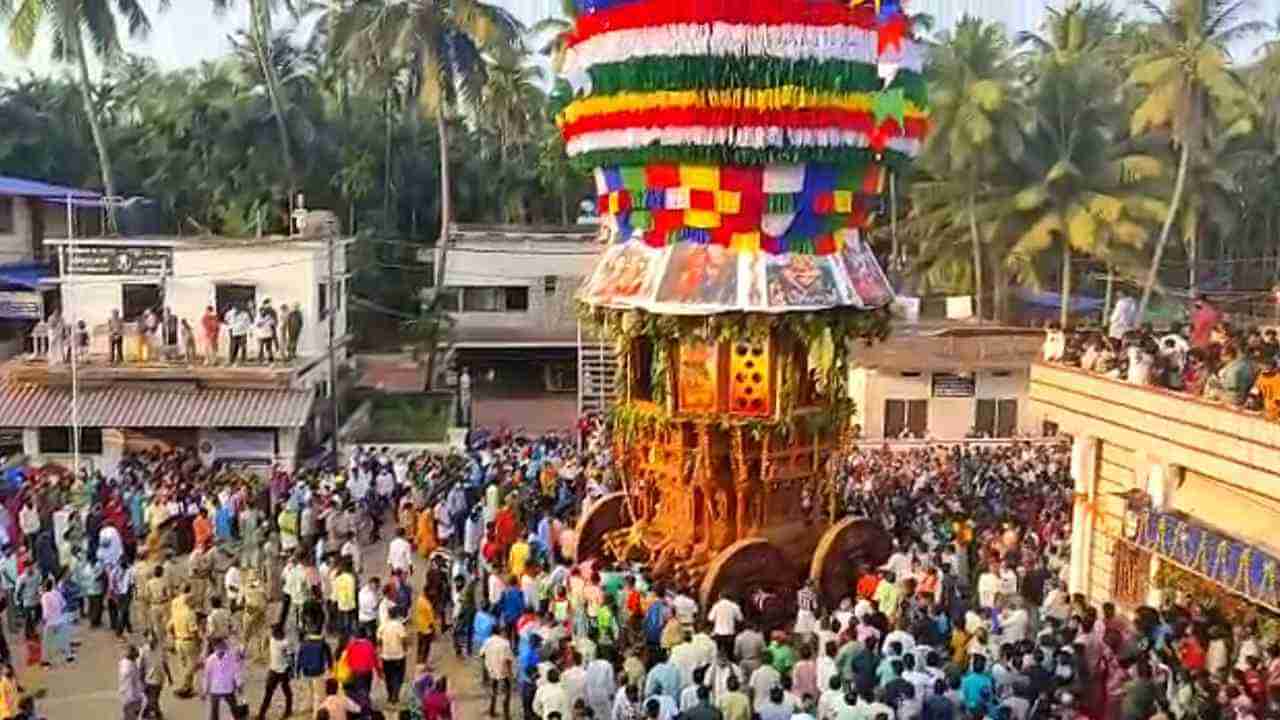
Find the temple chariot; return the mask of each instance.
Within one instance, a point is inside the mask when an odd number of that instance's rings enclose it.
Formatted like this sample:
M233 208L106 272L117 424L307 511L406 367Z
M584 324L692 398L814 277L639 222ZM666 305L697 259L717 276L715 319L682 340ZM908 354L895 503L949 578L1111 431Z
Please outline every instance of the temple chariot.
M612 419L613 457L624 487L586 510L578 526L578 560L603 556L645 562L651 575L696 587L702 600L793 589L810 576L831 599L848 594L857 562L882 563L891 548L887 536L869 520L838 517L832 458L850 441L849 358L858 345L887 336L893 293L864 233L884 211L888 183L916 155L928 126L921 49L911 38L910 20L896 1L844 3L833 0L581 0L565 61L566 103L558 118L570 157L593 174L601 217L602 254L578 294L584 320L619 351L621 384Z

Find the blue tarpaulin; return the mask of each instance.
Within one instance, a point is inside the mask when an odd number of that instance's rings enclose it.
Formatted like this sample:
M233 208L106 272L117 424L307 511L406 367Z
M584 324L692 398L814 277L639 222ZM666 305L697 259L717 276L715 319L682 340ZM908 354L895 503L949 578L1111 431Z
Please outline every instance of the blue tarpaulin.
M42 279L54 275L51 267L34 263L10 263L8 264L0 264L0 285L17 286L29 289L36 289Z
M0 176L0 196L34 197L49 202L65 202L69 197L74 204L81 206L100 206L102 195L96 192L21 178L9 176Z
M1038 292L1021 287L1018 291L1018 298L1026 304L1037 308L1061 310L1061 293L1043 292ZM1103 309L1104 299L1081 295L1072 295L1069 301L1071 314L1085 314L1099 312Z

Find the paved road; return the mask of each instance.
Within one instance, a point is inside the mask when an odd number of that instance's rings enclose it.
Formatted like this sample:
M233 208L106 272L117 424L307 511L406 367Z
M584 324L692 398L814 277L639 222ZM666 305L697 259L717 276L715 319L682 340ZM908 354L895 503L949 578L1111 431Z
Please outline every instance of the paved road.
M20 681L29 688L44 688L45 696L36 707L51 720L108 720L120 717L120 704L117 698L116 672L124 645L107 630L91 630L82 622L76 634L83 642L77 662L71 667L63 666L50 670L26 667L23 645L10 635L11 647L20 664L18 670ZM435 670L446 674L459 702L459 718L482 718L487 708L487 696L482 694L476 662L462 663L454 655L450 642L438 640L433 646L431 661ZM176 698L166 688L161 706L169 720L205 720L208 716L207 706L198 699L183 700ZM258 664L252 667L248 675L246 696L255 717L262 698L265 675L264 665ZM367 571L385 576L386 543L365 548L364 560ZM277 692L275 702L268 714L269 720L283 717L283 697ZM380 707L385 699L385 687L376 681L374 696ZM302 683L294 681L295 708L303 692ZM415 587L426 564L420 560L415 572ZM308 715L295 711L294 717L303 718ZM402 693L402 700L407 694L407 687Z

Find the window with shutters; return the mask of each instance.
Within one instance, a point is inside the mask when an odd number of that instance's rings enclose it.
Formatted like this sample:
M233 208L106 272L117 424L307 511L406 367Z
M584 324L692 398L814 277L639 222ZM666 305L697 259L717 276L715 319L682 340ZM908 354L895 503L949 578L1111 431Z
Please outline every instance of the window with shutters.
M922 438L926 436L928 428L928 401L923 399L913 400L899 400L891 399L885 401L884 428L884 437L888 439L904 437L908 431L912 438Z
M1013 399L979 399L976 404L976 413L974 426L979 436L993 438L1006 438L1013 437L1017 430L1017 401Z

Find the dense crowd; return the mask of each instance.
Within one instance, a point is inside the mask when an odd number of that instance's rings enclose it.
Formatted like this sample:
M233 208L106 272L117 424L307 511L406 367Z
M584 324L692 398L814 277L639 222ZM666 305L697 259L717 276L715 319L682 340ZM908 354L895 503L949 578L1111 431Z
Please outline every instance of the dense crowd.
M357 451L341 471L276 472L266 480L202 466L189 450L129 456L110 477L31 476L14 491L1 525L10 535L5 588L37 660L59 667L77 641L102 624L128 641L118 672L124 718L161 717L170 704L200 693L214 719L235 712L267 720L283 698L285 718L297 710L324 720L393 716L437 720L478 716L460 708L453 690L481 678L490 717L630 720L983 720L1280 717L1280 646L1266 644L1257 626L1234 626L1185 596L1127 614L1067 593L1072 496L1067 448L1057 443L855 450L835 465L842 510L876 520L892 538L893 552L882 566L860 568L855 582L831 603L812 583L797 590L781 623L744 598L719 597L703 608L692 589L653 581L642 566L617 567L575 562L573 520L585 503L615 486L605 427L591 418L576 437L473 433L464 453L399 455L373 448ZM17 717L18 677L0 672L0 718ZM264 664L267 683L262 697L247 697L246 673Z
M1107 328L1093 331L1050 329L1045 343L1044 360L1063 363L1136 384L1160 387L1265 414L1269 420L1280 420L1280 340L1275 327L1241 327L1233 324L1208 298L1199 297L1192 303L1188 325L1175 324L1165 333L1156 332L1150 324L1137 325L1135 305L1131 298L1121 297L1111 315Z

